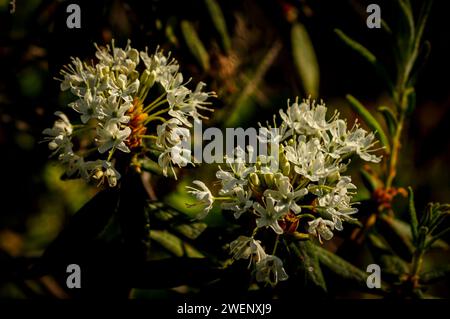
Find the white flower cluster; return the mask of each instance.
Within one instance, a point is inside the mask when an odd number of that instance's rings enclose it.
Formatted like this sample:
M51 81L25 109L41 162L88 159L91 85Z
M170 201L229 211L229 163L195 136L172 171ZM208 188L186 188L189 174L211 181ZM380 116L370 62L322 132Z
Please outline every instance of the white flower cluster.
M282 262L277 256L266 254L260 242L254 239L260 229L270 229L275 235L277 243L280 236L289 233L303 232L318 238L320 242L331 239L335 230L343 230L342 223L356 221L351 215L357 212L351 201L356 189L349 176L342 176L349 162L344 162L349 156L356 154L364 160L377 163L381 159L373 154L375 141L374 134L366 132L356 124L348 131L346 120L339 119L337 111L330 119L326 118L327 109L323 103L316 103L308 99L300 103L296 102L288 106L287 111L279 110L282 122L279 128L265 127L260 130L259 140L265 142L277 142L278 158L258 155L256 163L250 163L254 150L248 147L247 152L238 147L235 151L233 158L226 158L227 168L217 170L216 177L222 182L218 197L213 196L205 184L199 181L194 182L199 188L188 187L189 191L205 206L199 217L205 217L213 206L214 201L220 201L222 209L232 211L236 220L245 214L254 221L255 228L251 237L241 236L230 244L234 259L248 259L255 264L256 279L274 285L279 281L287 279Z
M176 60L158 50L153 54L132 48L129 41L125 49L107 46L101 48L97 46L96 56L97 60L95 64L84 63L78 58L72 58L72 62L62 70L61 91L70 90L77 99L68 106L80 115L80 124L72 125L67 116L61 112L54 113L59 117L53 127L42 131L47 136L44 140L49 142L49 147L58 158L67 167L66 174L70 177L80 177L90 180L98 180L101 184L106 179L110 187L114 187L121 176L114 166L114 152L128 153L132 150L140 151L144 137L156 141L155 147L161 152L159 163L166 177L169 166L173 170L173 165L184 166L191 162L190 152L186 152L182 142L189 140L191 121L204 118L198 110L209 110L206 106L208 97L215 96L214 92L202 92L205 84L200 82L194 91L187 88ZM73 139L81 133L88 138L88 142L84 141L74 144L80 147L75 153ZM155 92L160 96L150 100L149 92L152 87L156 87ZM148 130L155 135L146 135ZM157 126L154 122L162 122ZM95 155L89 153L96 150Z

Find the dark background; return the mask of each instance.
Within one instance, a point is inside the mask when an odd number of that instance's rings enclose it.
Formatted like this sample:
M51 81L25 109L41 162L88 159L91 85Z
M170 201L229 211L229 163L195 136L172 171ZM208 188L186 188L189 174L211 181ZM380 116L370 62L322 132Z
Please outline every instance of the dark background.
M60 93L58 82L54 80L62 66L68 63L71 55L85 59L93 58L95 50L93 43L106 44L113 38L123 47L130 38L134 47L142 49L146 46L152 51L159 45L179 60L183 74L205 82L220 95L213 105L216 110L209 125L248 126L269 118L284 106L287 98L305 97L291 54L289 13L296 12L298 20L305 25L314 46L320 68L320 97L332 108L337 108L351 123L354 118L344 98L347 93L354 95L374 112L377 106L391 104L383 85L371 67L343 44L332 30L338 27L367 47L394 72L392 46L382 30L367 29L365 8L372 1L234 1L218 1L224 14L232 43L230 53L220 48L220 38L214 29L203 1L49 1L43 0L17 1L15 13L10 14L8 0L0 2L0 204L0 251L11 256L32 258L40 255L42 251L64 226L71 215L95 194L96 190L80 181L60 181L61 170L48 158L49 152L45 144L40 144L43 129L52 125L54 112L67 104L68 97ZM415 187L417 207L424 207L428 201L448 202L450 197L449 151L450 103L450 70L449 11L444 1L435 1L424 38L430 41L432 50L416 86L417 106L405 131L397 181L399 185ZM201 68L187 46L181 34L179 24L182 19L192 22L209 53L211 66L208 71ZM264 56L277 40L282 44L281 50L261 78L253 79ZM68 3L78 3L81 8L81 29L67 29L66 24ZM392 1L376 1L382 7L382 18L395 24ZM2 275L0 271L0 296L22 296L13 285L2 285ZM239 96L250 81L257 81L257 88L244 97ZM175 188L175 183L168 183L156 191L160 197ZM166 27L173 24L174 41L167 38ZM413 1L413 8L418 9L419 1Z

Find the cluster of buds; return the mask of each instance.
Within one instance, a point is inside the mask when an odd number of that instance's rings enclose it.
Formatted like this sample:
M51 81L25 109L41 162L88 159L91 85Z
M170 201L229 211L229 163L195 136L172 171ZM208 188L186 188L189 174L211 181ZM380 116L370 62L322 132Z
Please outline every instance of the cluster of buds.
M190 81L184 81L176 60L157 49L154 54L149 54L147 50L141 52L131 47L129 41L125 49L116 48L113 41L112 46L100 47L96 46L96 62L86 63L77 58L72 58L72 62L61 71L61 91L69 90L76 98L69 106L71 112L79 115L79 121L73 125L67 115L59 111L55 113L59 118L52 128L45 129L43 133L50 149L65 166L67 177L95 180L101 185L106 180L110 187L115 187L120 176L114 165L115 159L121 153L131 153L135 155L144 152L144 138L155 141L154 146L161 154L158 159L165 176L169 168L175 173L173 165L181 167L191 163L190 152L184 151L182 141L189 138L192 122L204 118L198 110L209 110L207 99L216 93L203 91L205 84L200 82L193 92L185 85Z
M229 245L234 259L249 259L254 268L257 281L267 282L273 285L288 278L281 259L275 255L275 248L271 255L265 252L264 247L277 247L280 236L304 233L304 237L316 236L320 242L332 239L335 230L339 231L343 230L343 222L356 222L352 215L358 212L351 200L356 191L356 187L351 181L351 177L342 175L349 163L349 157L355 154L365 161L377 163L382 159L373 154L376 141L373 133L368 133L356 123L349 130L345 120L339 118L339 113L335 112L330 119L326 118L327 109L323 103L316 103L308 99L301 102L289 103L286 111L280 110L281 124L277 127L267 126L261 128L258 138L269 147L275 146L279 149L270 151L271 156L256 156L256 161L249 160L254 156L254 149L248 146L246 152L239 146L231 157L225 157L227 168L219 167L216 176L220 182L220 189L216 197L202 181L193 181L197 188L188 186L188 192L196 197L199 204L203 204L203 209L198 218L204 218L212 208L215 202L221 202L221 208L225 211L231 211L236 219L241 219L245 215L247 224L253 225L246 236L240 236ZM267 231L274 234L275 244L264 245L257 238L260 233Z

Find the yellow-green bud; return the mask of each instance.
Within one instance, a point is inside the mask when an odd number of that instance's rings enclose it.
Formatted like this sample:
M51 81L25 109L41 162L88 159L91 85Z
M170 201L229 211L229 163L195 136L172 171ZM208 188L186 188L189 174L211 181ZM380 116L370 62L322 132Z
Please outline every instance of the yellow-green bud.
M267 187L271 188L273 187L274 179L274 174L270 173L265 173L264 176L264 180L267 186Z
M257 188L258 187L261 185L260 180L257 174L255 173L251 173L249 179L250 177L250 182L253 186Z
M104 174L103 171L98 169L99 170L96 170L92 177L97 180L101 179L102 178Z

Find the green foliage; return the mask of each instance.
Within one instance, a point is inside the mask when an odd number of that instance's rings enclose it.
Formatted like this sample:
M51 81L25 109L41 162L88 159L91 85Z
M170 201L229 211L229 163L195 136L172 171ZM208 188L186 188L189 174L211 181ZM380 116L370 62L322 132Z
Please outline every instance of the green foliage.
M349 94L346 97L354 111L361 116L364 121L368 126L371 130L375 131L381 142L381 143L385 148L386 153L389 154L390 152L390 145L388 139L385 134L381 126L375 118L371 114L356 98Z
M314 48L306 29L301 23L297 22L292 25L291 32L292 53L297 72L301 78L304 90L306 95L310 95L314 98L318 96L319 88L319 67Z

